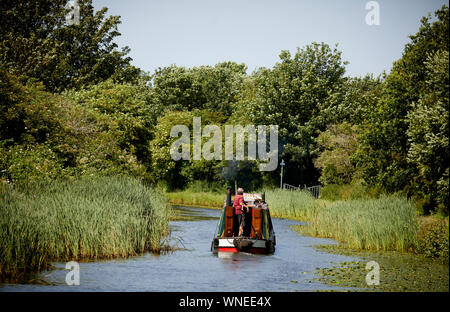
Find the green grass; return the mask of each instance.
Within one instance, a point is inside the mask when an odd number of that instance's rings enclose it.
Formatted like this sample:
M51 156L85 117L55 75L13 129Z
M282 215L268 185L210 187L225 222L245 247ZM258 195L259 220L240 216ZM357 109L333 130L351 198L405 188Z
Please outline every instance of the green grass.
M271 189L265 191L272 217L278 217L308 222L308 224L300 227L302 234L316 237L331 238L346 244L351 248L362 250L389 250L402 252L407 251L416 251L420 245L419 224L415 206L413 202L403 197L393 195L387 196L383 195L378 198L366 198L349 200L331 201L314 199L307 191L286 191L278 189ZM207 207L214 208L221 208L225 197L225 193L211 192L195 192L188 190L186 191L167 193L172 204ZM428 251L434 246L434 242L431 247L426 246ZM440 250L445 248L439 247L436 252Z
M164 248L164 238L168 233L168 224L172 211L165 198L151 188L145 186L138 180L126 177L87 177L74 181L57 181L49 183L36 183L20 187L2 184L0 188L0 278L4 280L19 280L28 274L50 268L53 261L85 260L102 258L125 257L138 254L148 250L157 252Z
M325 200L333 201L342 200L365 199L376 198L381 195L381 191L374 188L370 188L364 185L359 181L355 181L351 183L339 185L340 184L329 184L322 187L321 194L321 198Z
M278 189L266 190L266 199L270 207L272 217L278 217L296 219L303 219L311 215L317 204L314 202L314 198L307 192L292 192L282 191ZM176 205L193 206L211 208L222 208L224 204L226 196L225 191L221 192L215 191L198 191L189 189L181 191L164 193L169 199L171 204ZM257 193L262 193L262 191L258 191Z
M311 221L317 213L317 210L322 206L322 202L314 199L308 191L287 191L279 189L265 190L265 197L270 209L270 213L272 217L276 217L306 221Z
M308 226L303 228L302 233L313 236L328 238L333 238L338 241L347 243L350 247L362 250L385 250L408 251L414 249L417 243L418 225L414 203L405 198L394 196L383 196L377 199L364 199L344 201L339 201L320 207Z
M224 193L204 192L178 191L180 192L169 192L165 194L169 199L171 204L175 205L186 206L192 206L208 208L221 208L223 207L226 196Z
M418 242L416 252L430 258L438 259L439 261L448 265L449 261L449 224L448 217L445 219L430 217L421 217L419 220L420 228L418 236Z

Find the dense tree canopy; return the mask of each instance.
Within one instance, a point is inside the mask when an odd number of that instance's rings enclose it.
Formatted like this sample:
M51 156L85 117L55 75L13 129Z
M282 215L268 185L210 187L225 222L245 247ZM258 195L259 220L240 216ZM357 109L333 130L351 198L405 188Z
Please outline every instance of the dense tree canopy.
M298 49L297 53L292 57L288 51L283 51L280 55L280 62L276 64L272 70L263 68L253 74L251 90L246 93L247 97L241 100L238 112L245 113L249 121L255 124L278 125L281 145L281 157L288 162L286 177L288 182L295 184L302 183L313 183L317 181L318 175L313 166L313 151L315 147L314 139L317 135L319 130L324 130L326 126L326 120L329 116L328 111L337 104L342 95L342 90L344 82L345 65L341 58L341 52L336 49L332 50L327 44L314 43L302 49ZM272 180L277 180L277 173L272 173Z
M130 65L131 58L127 57L129 50L126 46L120 52L113 39L121 34L118 32L119 16L106 17L107 7L95 12L91 0L81 0L77 1L80 7L80 25L66 25L65 17L69 10L65 8L67 0L41 0L37 1L15 0L5 0L0 3L0 60L10 73L14 74L22 80L34 78L42 82L49 91L61 91L67 88L79 88L83 86L97 83L112 77L119 81L134 81L140 74L140 70Z
M421 27L416 35L411 36L411 42L406 45L402 58L395 62L390 74L386 77L380 98L377 102L372 114L368 114L363 122L364 129L358 154L358 162L363 171L364 178L370 185L377 185L390 192L402 191L411 196L420 194L425 182L416 165L416 161L411 158L411 140L406 133L417 133L417 130L412 131L408 114L421 102L421 97L429 97L431 90L442 90L448 88L448 79L431 79L430 72L442 71L445 66L445 62L429 62L430 58L437 53L442 56L449 52L449 11L447 6L436 12L437 21L431 24L428 18L423 18ZM448 96L442 93L436 93L432 101L438 101L448 108ZM425 199L425 206L434 207L436 198L429 190L425 191L428 195L428 199ZM433 123L442 124L442 121L433 120ZM439 65L441 69L430 69ZM427 129L434 131L438 126ZM445 119L445 114L440 117ZM445 171L445 167L441 168Z
M233 103L236 103L242 83L246 75L246 66L243 64L239 64L231 62L218 63L214 66L204 66L187 69L183 67L171 66L159 69L151 76L152 88L152 96L151 101L153 106L163 110L180 110L207 109L220 112L227 116L231 115Z

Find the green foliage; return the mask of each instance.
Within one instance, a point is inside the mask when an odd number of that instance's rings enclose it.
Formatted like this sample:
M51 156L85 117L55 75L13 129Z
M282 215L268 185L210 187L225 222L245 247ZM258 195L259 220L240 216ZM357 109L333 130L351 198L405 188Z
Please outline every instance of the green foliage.
M431 197L432 201L437 201L440 211L444 214L448 215L449 196L448 191L449 147L449 92L448 88L449 82L449 55L448 51L439 51L434 54L430 54L425 65L427 69L426 84L426 90L421 95L418 102L414 103L408 114L409 127L407 133L409 139L410 145L408 156L409 161L417 166L419 176L417 179L419 184L415 193L427 195Z
M222 188L221 192L212 192L207 190L197 191L193 191L190 189L181 191L173 192L166 193L169 199L171 204L175 205L186 206L190 206L212 208L223 208L226 196Z
M31 83L24 86L20 83L16 77L10 74L2 67L0 67L0 96L2 100L2 104L0 112L0 140L11 140L18 143L43 143L53 131L57 130L58 126L58 122L56 110L56 97L49 93L44 91L41 84L35 83Z
M245 64L225 62L214 65L189 68L174 66L160 68L148 78L130 64L127 48L119 52L114 40L118 35L119 16L106 16L106 7L95 13L91 0L80 0L81 25L65 25L65 1L2 1L0 35L0 179L11 182L72 176L129 174L169 190L198 187L196 181L219 188L236 182L247 190L278 186L280 169L270 172L259 172L258 161L172 160L169 151L174 139L169 134L173 125L185 125L191 128L193 116L201 116L203 125L213 124L221 126L222 132L225 124L279 125L279 160L285 159L284 182L295 185L333 184L323 190L328 198L359 198L359 194L402 193L415 200L425 213L437 208L442 215L448 215L449 172L448 161L448 88L449 12L446 6L436 12L436 21L424 17L418 32L405 47L402 58L396 61L389 75L374 78L370 75L358 78L344 77L346 65L339 50L324 43L313 43L296 51L295 56L283 50L278 61L271 69L261 68L247 76Z
M414 203L404 198L390 195L392 196L382 196L377 199L369 199L342 201L338 201L325 206L317 211L317 213L309 224L301 230L302 232L309 235L335 239L346 244L351 248L371 250L384 250L407 251L412 250L416 247L418 228Z
M87 177L71 182L54 181L50 183L39 183L25 184L20 188L0 183L0 256L0 279L19 278L30 272L43 270L49 267L52 261L65 261L132 256L148 250L157 251L163 249L163 237L168 234L168 222L172 212L163 197L154 190L145 186L137 179L115 176L117 177Z
M135 81L140 74L140 70L130 65L131 58L126 56L130 50L126 47L119 51L114 40L120 34L117 27L120 22L118 15L106 17L107 7L95 12L91 0L79 0L80 10L80 25L65 25L65 16L69 10L64 8L68 1L64 0L15 1L7 0L2 2L0 13L0 58L11 73L19 77L24 81L35 78L43 82L47 90L54 92L62 91L67 88L76 88L97 83L112 77L118 81Z
M289 191L278 189L270 189L265 191L266 200L269 206L271 217L277 217L295 219L305 221L311 221L314 217L320 205L311 195L308 191ZM257 193L263 192L261 191Z
M51 180L68 175L67 169L63 168L63 164L61 159L56 154L47 144L39 144L32 147L28 146L14 145L7 148L0 145L0 166L1 170L0 177L4 177L9 181L28 181Z
M448 90L448 78L443 71L448 72L449 30L449 9L444 5L441 10L436 11L437 20L431 24L428 18L423 18L421 27L416 35L410 37L411 41L405 48L402 58L395 62L390 74L386 78L380 98L373 110L373 114L368 114L362 125L363 133L359 139L360 144L355 158L363 173L364 180L371 185L382 188L389 192L401 191L410 196L414 195L425 200L425 210L433 209L436 205L436 186L448 167L443 161L448 164L448 111ZM431 155L437 152L435 164ZM445 180L441 184L445 189ZM445 198L437 200L445 202ZM446 145L447 151L443 152Z
M206 109L219 112L227 116L231 115L233 105L237 100L241 85L246 73L246 66L243 64L238 64L231 62L218 63L214 66L203 66L187 69L183 67L171 66L163 68L159 68L152 76L152 86L151 100L152 106L156 107L161 113L168 110L189 111L196 109Z
M427 257L439 259L441 261L448 264L449 256L449 228L448 221L440 220L435 221L423 221L420 232L418 238L418 245L416 251L417 253L425 255Z
M341 52L336 49L332 50L327 44L314 43L299 50L292 58L288 51L282 51L280 55L280 62L276 63L272 70L262 68L253 74L252 85L247 87L237 109L239 114L246 115L254 124L279 125L279 138L282 148L280 157L287 161L290 167L286 167L286 182L293 184L305 183L310 184L318 180L317 172L313 166L313 151L315 147L315 138L319 130L324 130L326 126L330 108L337 104L343 95L343 76L345 71L344 64L341 59ZM270 172L265 175L271 175L273 180L279 179L276 172Z
M319 180L322 184L343 184L351 182L356 169L355 165L351 159L356 150L358 145L357 138L358 126L352 126L345 122L338 125L330 125L326 131L321 132L317 138L318 149L320 150L318 158L315 159L314 164L321 172L321 176Z
M145 87L140 85L118 84L108 81L86 90L75 92L71 91L62 95L53 95L43 90L39 85L31 84L22 87L12 75L2 75L7 78L2 81L2 94L6 97L5 105L0 114L0 121L8 126L1 131L0 146L2 153L0 164L0 176L12 182L42 177L53 178L71 175L98 174L120 174L124 173L145 178L147 169L144 163L148 161L151 117L147 112L147 104L145 100Z
M358 261L341 263L331 268L318 269L317 273L321 276L318 280L332 286L347 287L356 287L358 291L365 291L374 292L378 291L387 292L449 292L449 266L421 256L409 253L391 251L387 252L361 251L346 248L342 243L337 245L328 245L318 246L321 250L335 254L341 254L351 257L358 258ZM367 285L366 278L368 271L365 267L369 261L376 261L380 267L380 281L379 285Z

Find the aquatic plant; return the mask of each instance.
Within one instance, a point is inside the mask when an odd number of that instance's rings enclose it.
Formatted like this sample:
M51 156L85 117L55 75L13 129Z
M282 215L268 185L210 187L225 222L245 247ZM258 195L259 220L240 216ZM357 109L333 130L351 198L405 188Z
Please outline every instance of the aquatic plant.
M157 252L161 250L163 237L168 234L168 226L171 210L164 197L155 190L144 185L138 180L128 177L116 176L114 177L86 177L73 181L42 182L15 186L4 184L0 186L0 278L19 278L29 273L49 268L52 261L62 261L120 257L135 255L148 250Z
M269 204L271 216L298 220L308 222L301 227L301 232L306 235L318 237L332 238L344 243L349 247L361 250L380 250L411 251L416 249L418 244L418 231L419 227L416 212L415 203L403 197L391 195L372 199L367 198L332 202L315 198L308 191L290 191L278 189L265 190L266 200ZM221 193L207 192L197 192L184 191L180 192L168 193L171 203L183 205L192 205L222 208L225 195Z
M226 196L225 192L220 193L218 192L195 192L188 190L182 191L165 193L169 199L171 204L176 205L195 206L199 207L214 208L222 208L224 204Z
M328 238L333 238L339 241L344 242L351 248L371 250L384 250L409 251L415 248L417 243L418 225L415 206L413 202L403 197L395 196L383 196L377 199L365 199L357 200L339 201L320 207L312 220L302 231L303 234Z
M320 207L320 202L315 200L313 196L308 191L289 191L278 189L271 189L265 191L266 200L270 208L271 217L277 217L295 219L305 221L312 220L317 211L317 208Z

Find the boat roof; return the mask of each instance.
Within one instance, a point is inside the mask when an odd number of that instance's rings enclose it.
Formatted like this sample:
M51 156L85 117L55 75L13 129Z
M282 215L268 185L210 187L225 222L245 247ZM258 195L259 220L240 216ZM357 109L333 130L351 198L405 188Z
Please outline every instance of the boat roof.
M260 194L254 193L245 193L243 194L244 200L245 201L249 202L256 200L254 199L258 199L262 200L262 198Z

